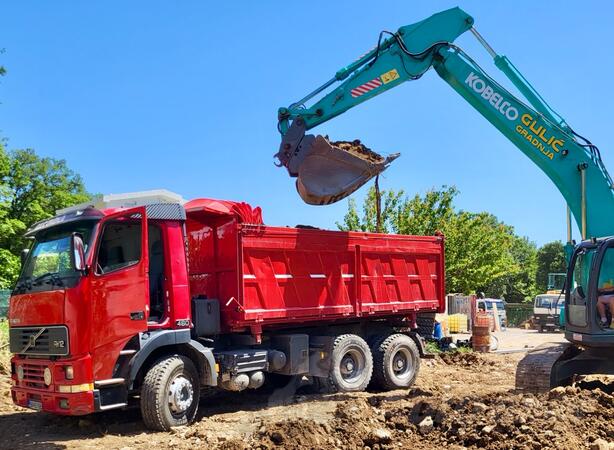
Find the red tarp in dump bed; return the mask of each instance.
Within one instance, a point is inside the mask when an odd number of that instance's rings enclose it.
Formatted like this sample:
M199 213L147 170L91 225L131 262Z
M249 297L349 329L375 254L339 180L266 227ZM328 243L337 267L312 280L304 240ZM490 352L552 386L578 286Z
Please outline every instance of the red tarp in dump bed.
M189 201L184 206L187 212L194 212L201 211L209 214L218 215L231 215L236 217L240 223L253 224L263 224L262 211L260 207L253 208L248 204L244 202L240 202L202 198Z

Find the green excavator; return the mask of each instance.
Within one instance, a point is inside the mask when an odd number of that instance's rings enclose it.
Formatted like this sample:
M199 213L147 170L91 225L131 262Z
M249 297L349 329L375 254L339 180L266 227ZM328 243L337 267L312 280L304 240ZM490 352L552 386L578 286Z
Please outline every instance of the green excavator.
M382 156L367 148L358 141L332 142L327 137L310 135L307 131L404 82L418 79L431 68L544 172L560 191L567 203L568 270L566 276L565 303L565 335L568 343L561 345L549 344L529 352L517 368L517 387L526 390L540 390L570 383L577 375L614 374L614 327L609 309L601 305L614 288L614 187L596 146L575 131L538 93L507 57L497 54L474 27L474 19L460 8L453 8L436 14L422 21L399 28L396 32L381 31L374 48L356 61L341 69L328 81L304 98L278 111L278 128L283 138L276 158L296 181L297 191L306 203L318 205L331 204L349 195L369 180L386 169L398 155ZM473 34L494 60L495 64L524 97L524 101L513 95L484 71L475 61L453 42L467 31ZM583 238L577 246L572 239L571 225L573 215Z

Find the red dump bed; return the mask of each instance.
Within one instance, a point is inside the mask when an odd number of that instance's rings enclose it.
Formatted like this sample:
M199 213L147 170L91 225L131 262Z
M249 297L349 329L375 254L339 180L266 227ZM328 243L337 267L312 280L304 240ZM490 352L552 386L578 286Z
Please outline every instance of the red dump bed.
M346 318L388 316L409 316L418 311L442 311L444 304L444 245L442 237L392 235L266 226L262 224L246 224L245 220L262 221L259 209L233 209L230 201L211 209L211 201L202 199L186 204L187 216L188 253L191 296L202 295L220 300L222 324L225 331L239 331L245 328L293 323L322 322Z

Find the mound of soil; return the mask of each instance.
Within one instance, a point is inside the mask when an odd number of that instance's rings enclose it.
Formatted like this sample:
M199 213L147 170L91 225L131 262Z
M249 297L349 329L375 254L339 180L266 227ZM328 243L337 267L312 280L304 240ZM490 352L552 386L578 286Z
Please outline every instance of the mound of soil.
M401 407L383 397L347 401L339 405L331 422L326 424L318 424L312 421L295 420L276 423L265 427L249 442L244 442L245 447L266 449L279 448L295 449L306 448L338 449L345 448L361 448L384 449L399 447L432 448L536 449L549 448L566 449L599 448L614 437L614 397L600 390L588 391L572 387L555 389L542 395L496 394L443 400L430 396L421 396Z
M363 144L362 144L360 140L355 140L353 141L329 141L331 145L349 153L361 159L374 163L383 163L386 159Z
M439 354L439 359L447 365L452 365L468 367L496 366L496 362L491 359L487 359L482 354L475 352L458 352L445 352Z

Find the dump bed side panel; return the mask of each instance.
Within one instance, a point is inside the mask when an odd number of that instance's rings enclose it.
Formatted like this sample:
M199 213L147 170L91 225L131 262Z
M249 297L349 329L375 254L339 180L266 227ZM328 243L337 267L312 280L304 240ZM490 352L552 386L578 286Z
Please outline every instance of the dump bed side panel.
M315 233L311 230L301 230L272 227L244 227L241 234L242 254L243 288L241 303L244 309L244 321L271 322L340 317L354 315L354 280L345 275L353 273L355 264L354 253L350 247L347 238L340 233Z
M409 311L440 308L444 290L442 249L440 243L419 242L412 245L408 240L401 243L395 248L384 249L373 245L364 245L360 247L361 274L360 305L363 314Z
M364 233L352 233L260 226L242 226L239 239L241 264L239 305L240 313L226 316L229 329L237 329L243 326L318 321L373 316L405 315L422 310L440 310L444 304L443 255L443 238L381 235Z

